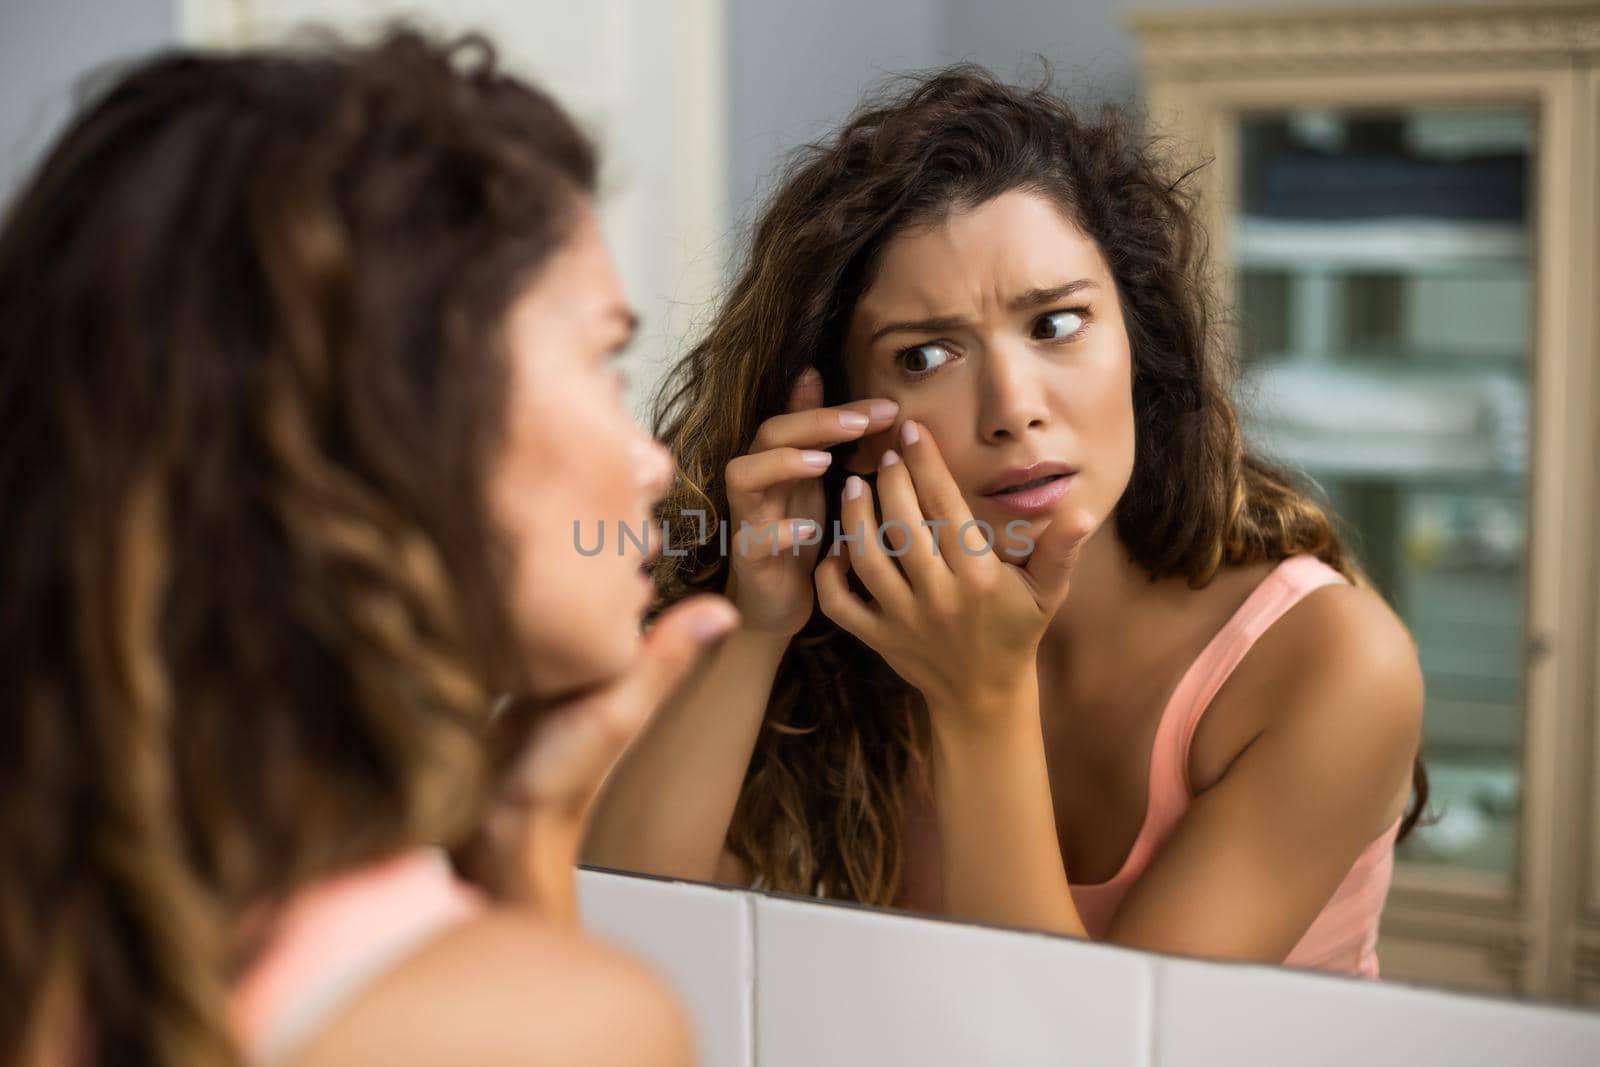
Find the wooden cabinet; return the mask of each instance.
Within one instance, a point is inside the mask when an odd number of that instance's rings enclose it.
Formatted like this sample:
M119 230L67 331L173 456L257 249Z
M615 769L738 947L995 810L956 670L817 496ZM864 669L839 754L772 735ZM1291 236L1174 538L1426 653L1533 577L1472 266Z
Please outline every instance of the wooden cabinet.
M1402 846L1379 949L1385 977L1484 992L1600 1004L1600 626L1600 486L1595 459L1600 448L1600 2L1255 11L1134 13L1129 21L1140 42L1149 122L1179 165L1196 163L1217 289L1233 307L1241 416L1252 441L1307 473L1349 524L1358 553L1417 638L1428 686L1424 757L1433 773L1437 819Z

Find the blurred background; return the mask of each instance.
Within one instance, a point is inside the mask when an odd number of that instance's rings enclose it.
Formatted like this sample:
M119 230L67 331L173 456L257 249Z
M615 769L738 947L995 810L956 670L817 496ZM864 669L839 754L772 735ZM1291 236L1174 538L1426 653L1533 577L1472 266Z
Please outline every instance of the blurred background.
M1403 845L1381 949L1386 975L1481 991L1600 1003L1600 752L1595 725L1596 573L1597 272L1600 6L1589 0L1363 4L1324 9L1284 0L1256 0L1220 13L1193 0L1112 3L1087 0L678 0L456 1L449 8L354 0L7 0L0 8L0 194L10 197L85 90L118 62L179 43L228 47L281 40L309 19L358 34L399 13L439 30L484 29L513 68L555 91L604 147L606 228L646 327L631 361L631 398L640 412L663 368L705 319L787 150L825 134L871 89L892 75L970 59L1014 80L1036 81L1049 65L1058 90L1080 106L1123 103L1171 138L1174 155L1211 161L1202 174L1220 288L1230 302L1246 431L1257 446L1300 469L1327 493L1371 575L1416 635L1428 684L1425 750L1437 818Z

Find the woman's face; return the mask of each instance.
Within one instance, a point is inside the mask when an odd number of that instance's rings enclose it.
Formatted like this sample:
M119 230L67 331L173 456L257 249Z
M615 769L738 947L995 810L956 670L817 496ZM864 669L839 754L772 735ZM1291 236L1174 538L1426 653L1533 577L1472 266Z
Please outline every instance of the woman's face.
M490 483L491 511L515 547L515 579L507 594L533 682L541 695L612 680L628 667L638 649L640 620L654 590L641 568L648 559L635 542L619 539L619 522L643 541L653 505L668 488L673 468L669 453L635 423L624 399L622 374L614 361L633 336L635 321L592 209L585 203L572 236L510 309L505 327L511 362L505 448ZM659 529L648 533L649 558L660 554Z
M1086 507L1102 525L1129 484L1135 450L1130 347L1112 274L1098 247L1042 195L1015 190L889 241L874 281L858 302L844 343L847 374L853 397L889 397L899 402L902 419L913 419L932 433L974 517L991 524L1000 551L1017 541L1006 536L1007 523L1020 518L1031 522L1035 539L1061 506ZM1022 480L1021 469L1047 463L1077 472L1033 490L997 494L989 491ZM852 470L871 470L886 447L898 447L898 426L866 443L851 461Z

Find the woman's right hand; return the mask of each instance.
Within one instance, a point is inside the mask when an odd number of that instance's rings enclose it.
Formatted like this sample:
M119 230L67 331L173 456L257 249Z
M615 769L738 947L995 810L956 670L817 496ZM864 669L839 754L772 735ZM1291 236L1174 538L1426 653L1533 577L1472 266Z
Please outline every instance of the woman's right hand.
M738 616L723 596L701 594L679 602L658 617L642 637L639 650L625 672L585 690L537 700L530 698L507 700L490 719L484 740L492 789L480 827L453 853L458 869L497 899L525 904L559 922L577 926L575 870L596 798L607 776L656 711L683 682L709 645L737 625Z
M747 454L735 458L726 466L725 481L730 513L729 544L731 572L725 593L739 609L744 627L788 638L800 630L811 615L814 573L827 507L820 476L829 469L833 457L822 449L885 430L894 423L899 405L888 399L863 400L832 407L822 407L823 385L820 373L812 367L800 376L791 394L788 410L762 422Z

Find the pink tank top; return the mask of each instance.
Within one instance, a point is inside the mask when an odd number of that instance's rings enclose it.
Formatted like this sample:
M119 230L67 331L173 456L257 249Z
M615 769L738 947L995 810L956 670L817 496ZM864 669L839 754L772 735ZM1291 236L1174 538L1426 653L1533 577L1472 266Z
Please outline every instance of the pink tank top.
M486 906L480 892L455 877L443 852L430 848L419 848L310 886L290 898L268 943L232 990L230 1008L235 1037L252 1063L268 1065L285 1060L332 1018L354 996L403 957L450 926L480 912Z
M1103 939L1123 898L1187 810L1194 796L1188 773L1190 746L1197 724L1217 691L1261 634L1293 605L1318 587L1347 582L1341 573L1311 555L1296 555L1283 560L1251 593L1188 669L1171 696L1158 725L1151 756L1146 814L1142 827L1121 869L1108 882L1070 885L1072 897L1091 939ZM1377 978L1379 970L1376 948L1380 914L1392 879L1394 843L1402 819L1397 817L1392 826L1365 847L1329 900L1285 960L1285 965ZM906 824L907 869L897 906L934 912L943 910L939 847L934 801L925 771L916 771Z

